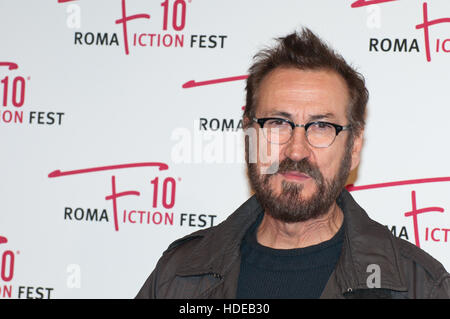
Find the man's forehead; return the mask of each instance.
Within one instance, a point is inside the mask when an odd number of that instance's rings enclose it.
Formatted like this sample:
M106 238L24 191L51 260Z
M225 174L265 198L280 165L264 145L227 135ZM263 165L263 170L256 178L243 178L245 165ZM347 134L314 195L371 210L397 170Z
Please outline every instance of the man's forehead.
M261 84L259 92L258 105L259 112L268 113L275 113L288 117L301 116L328 118L336 117L342 113L346 114L346 108L348 104L348 91L347 86L343 78L335 72L326 70L301 70L293 68L278 68L268 74Z

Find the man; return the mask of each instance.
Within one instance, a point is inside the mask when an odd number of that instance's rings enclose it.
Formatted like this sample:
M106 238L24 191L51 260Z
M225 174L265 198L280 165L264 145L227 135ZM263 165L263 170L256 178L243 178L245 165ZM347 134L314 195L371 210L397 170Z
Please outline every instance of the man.
M257 139L246 140L246 157L250 182L255 194L225 221L217 226L193 233L171 244L138 294L136 298L450 298L450 276L441 264L412 244L394 237L387 228L370 219L345 189L345 184L351 170L357 167L363 142L364 118L368 96L363 77L309 30L305 28L300 34L294 33L280 39L275 47L262 51L256 56L247 81L247 101L244 116L245 129L258 131ZM255 150L272 153L270 158L250 160Z

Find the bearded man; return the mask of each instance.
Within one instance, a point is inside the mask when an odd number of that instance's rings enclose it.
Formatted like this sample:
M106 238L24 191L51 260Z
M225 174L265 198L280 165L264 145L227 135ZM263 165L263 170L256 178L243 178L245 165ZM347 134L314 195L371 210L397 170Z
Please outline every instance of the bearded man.
M363 142L364 123L368 94L363 77L340 56L309 30L305 28L300 33L296 32L279 39L276 46L259 52L250 68L246 86L247 96L243 120L246 131L257 134L246 134L246 158L249 180L255 194L221 224L189 235L171 244L139 292L136 298L450 298L450 276L441 264L416 246L393 236L387 228L372 220L344 188L351 171L358 166ZM255 153L271 153L265 157L254 157Z

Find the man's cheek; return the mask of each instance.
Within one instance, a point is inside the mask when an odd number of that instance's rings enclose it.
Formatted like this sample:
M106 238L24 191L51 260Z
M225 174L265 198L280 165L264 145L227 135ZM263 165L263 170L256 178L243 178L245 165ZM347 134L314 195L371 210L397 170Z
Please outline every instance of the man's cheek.
M260 170L260 174L270 174L272 175L277 173L279 169L280 157L281 148L279 144L273 143L268 142L260 129L258 139L258 152L257 156L259 164Z

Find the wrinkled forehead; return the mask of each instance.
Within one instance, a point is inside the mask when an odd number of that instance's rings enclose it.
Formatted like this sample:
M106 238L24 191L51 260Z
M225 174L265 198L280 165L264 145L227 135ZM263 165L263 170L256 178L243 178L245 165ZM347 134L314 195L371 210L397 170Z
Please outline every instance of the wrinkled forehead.
M271 72L263 79L259 88L257 106L255 112L258 116L279 115L284 113L285 117L289 117L296 120L325 115L343 120L346 118L349 101L349 95L347 86L344 79L334 71L324 70L301 70L294 68L277 68Z

